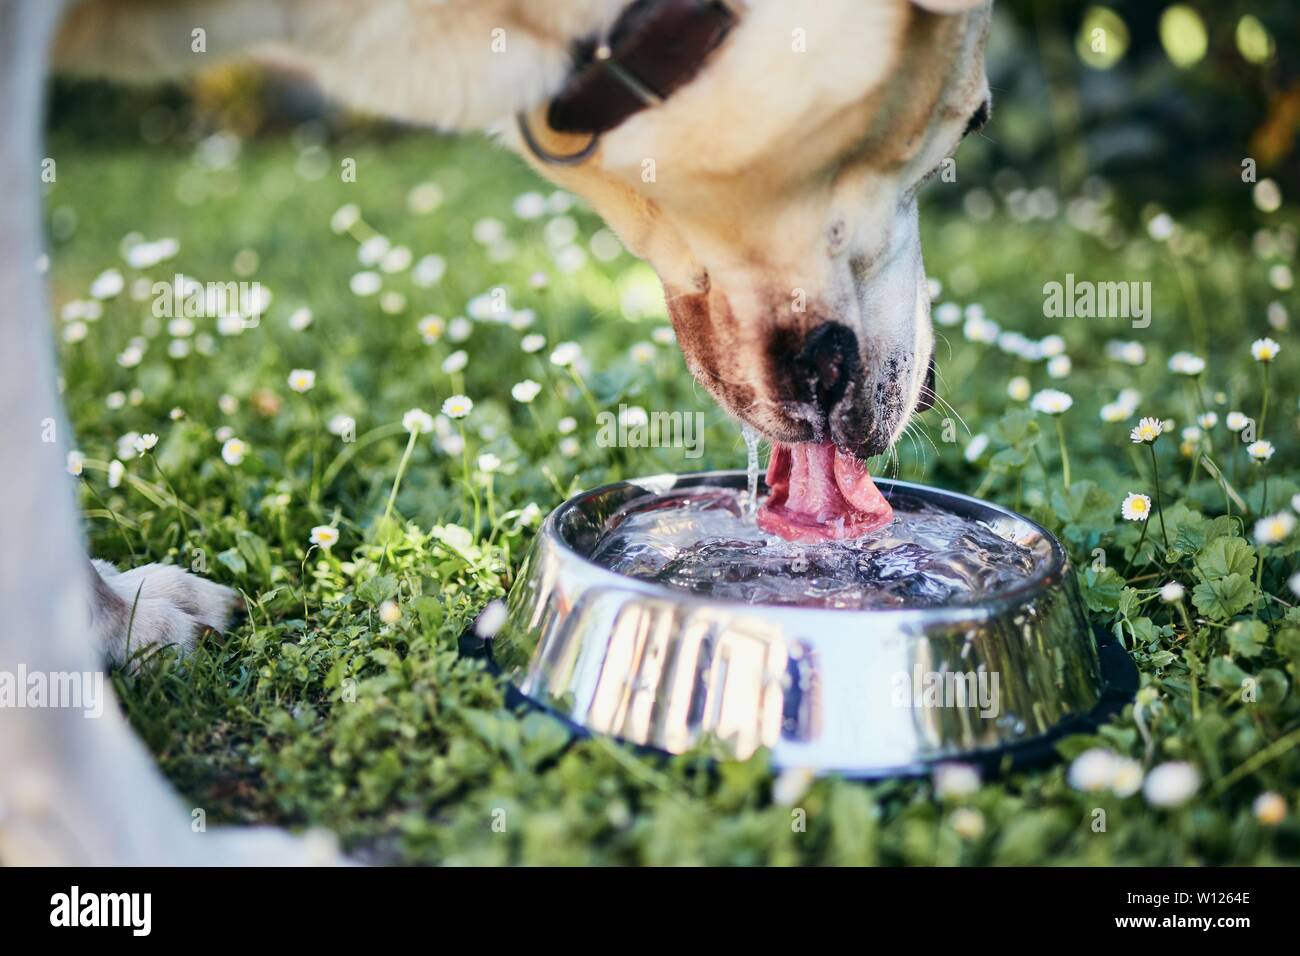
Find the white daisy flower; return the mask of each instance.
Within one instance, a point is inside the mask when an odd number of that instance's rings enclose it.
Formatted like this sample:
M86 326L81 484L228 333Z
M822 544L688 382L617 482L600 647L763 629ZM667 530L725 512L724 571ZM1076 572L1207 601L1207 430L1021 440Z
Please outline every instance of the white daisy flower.
M172 408L169 412L169 419L172 421L178 421L185 418L186 414L183 408L178 406Z
M402 426L408 433L417 434L424 434L432 431L434 427L433 417L427 412L420 408L411 408L402 417Z
M1168 362L1168 368L1173 373L1193 377L1200 375L1205 370L1206 364L1204 359L1189 352L1181 351L1171 356Z
M120 271L116 269L109 269L100 273L91 283L89 292L92 298L99 300L111 299L119 295L125 287L125 281Z
M1200 427L1208 431L1213 429L1218 424L1218 416L1216 412L1208 411L1198 416L1197 421Z
M1184 803L1194 795L1200 785L1200 775L1196 768L1189 763L1180 761L1162 763L1152 769L1148 776L1143 789L1147 802L1156 807L1175 807Z
M382 286L382 280L379 274L373 271L363 271L355 274L349 279L349 287L353 294L359 297L366 297L376 294Z
M1160 599L1166 603L1177 603L1182 601L1185 596L1185 589L1183 585L1176 581L1170 581L1163 585L1159 592Z
M356 204L348 203L336 210L330 221L330 229L337 234L343 234L352 228L360 218L360 210Z
M136 457L136 443L140 438L140 434L134 431L130 431L119 437L116 444L116 453L118 458L129 458Z
M122 408L126 405L127 397L125 393L121 391L115 391L108 394L105 398L105 404L108 409L113 410L118 410Z
M234 396L224 392L218 399L218 407L222 414L229 416L236 414L239 408L239 400Z
M133 444L136 452L139 456L143 456L154 448L157 444L159 439L157 435L153 433L146 433L137 437Z
M383 294L380 299L380 308L385 314L392 315L397 315L406 310L407 299L402 293L394 291L388 291Z
M970 841L978 839L983 835L985 828L985 821L981 812L973 808L965 807L959 807L952 812L948 819L949 825L957 836L963 840Z
M538 395L541 392L542 386L534 380L527 379L512 386L511 393L515 401L526 404L531 403Z
M119 487L125 475L125 466L119 459L114 459L110 461L107 472L107 476L108 488L115 489Z
M468 354L463 350L457 350L448 355L442 363L441 367L443 372L447 374L455 374L464 370L468 363Z
M305 306L297 309L289 315L287 322L289 327L292 331L299 332L304 331L313 323L313 314L311 310Z
M979 433L971 437L964 451L964 457L967 462L973 463L977 462L987 449L990 442L989 436L983 433Z
M1225 425L1230 431L1239 432L1246 428L1251 420L1250 418L1240 411L1230 411L1225 418Z
M474 629L477 636L484 640L494 637L506 623L507 617L507 611L506 604L500 600L496 600L489 603L480 613L476 619Z
M670 326L659 326L654 329L651 334L652 340L657 344L664 346L668 346L676 343L676 335L674 329Z
M522 350L526 353L531 354L535 354L545 347L546 343L546 339L544 335L535 333L522 337L520 345Z
M249 445L242 439L235 437L231 437L224 442L221 448L221 456L224 462L233 467L241 464L244 460L250 449Z
M1265 546L1278 544L1288 538L1295 529L1296 525L1296 517L1290 512L1281 512L1262 518L1254 526L1254 538L1257 544Z
M522 220L531 221L541 218L546 213L546 199L539 192L531 191L518 195L513 204L514 215Z
M1063 355L1066 345L1063 337L1057 334L1047 336L1040 340L1038 344L1042 355L1049 358L1061 355Z
M556 426L558 432L562 435L572 434L578 426L575 418L569 416L565 416L558 421Z
M1144 521L1148 519L1151 511L1151 500L1148 495L1136 493L1129 493L1123 500L1121 507L1122 516L1127 520L1134 521Z
M1119 363L1134 366L1139 366L1144 364L1146 360L1146 348L1139 342L1112 340L1106 343L1106 354L1108 358Z
M520 525L526 527L531 527L539 523L541 519L541 508L535 503L531 502L520 511L518 519Z
M1000 328L997 323L979 316L972 316L967 318L963 326L963 335L968 341L986 344L992 344L996 342L1000 332Z
M76 450L72 450L67 453L66 460L66 469L69 474L73 476L78 477L83 474L85 457L83 453Z
M936 797L940 799L959 798L975 793L981 785L979 772L974 766L962 763L942 763L935 767L932 774L932 783Z
M1273 361L1281 350L1278 342L1271 338L1266 337L1255 340L1251 346L1251 353L1256 362L1265 363Z
M338 542L340 535L337 528L325 525L318 525L311 529L309 539L311 543L326 551Z
M1133 413L1133 409L1125 403L1116 401L1107 403L1100 408L1100 417L1103 422L1110 423L1116 423L1124 421L1131 417Z
M568 367L574 364L581 356L581 348L576 342L564 342L557 346L551 354L550 361L554 364L561 367Z
M144 350L141 346L134 344L129 344L123 351L118 354L117 359L119 365L124 368L134 368L140 364L144 355Z
M1288 810L1287 801L1281 794L1275 791L1266 791L1258 796L1252 804L1252 813L1259 823L1266 826L1277 826L1285 820Z
M496 472L500 467L502 463L498 455L488 452L479 455L477 459L477 467L479 471L485 474L490 474Z
M648 342L638 342L631 347L629 351L629 356L635 363L645 365L653 362L656 355L656 350L654 345Z
M1047 372L1050 378L1061 379L1068 377L1072 370L1072 364L1071 359L1066 355L1063 354L1052 357L1047 364Z
M431 345L436 343L442 337L446 330L446 321L440 316L432 314L422 317L417 324L417 328L425 344Z
M448 340L454 343L460 343L466 341L471 337L473 330L473 325L470 320L462 316L457 316L450 321L447 328L447 336Z
M412 264L413 256L411 250L405 246L396 246L387 251L379 261L379 268L386 273L393 274L405 271Z
M463 436L456 432L437 437L437 446L447 457L457 458L461 456L464 450L465 444Z
M1029 380L1023 376L1015 376L1008 381L1007 386L1007 394L1013 401L1022 402L1026 401L1030 398L1032 390Z
M1273 445L1270 441L1264 440L1258 440L1248 445L1246 451L1253 461L1257 463L1262 463L1266 462L1273 457L1275 450Z
M558 447L560 454L566 458L574 458L578 456L581 450L579 442L573 437L566 437L559 442Z
M345 414L337 414L332 417L327 424L327 430L332 434L340 437L351 434L355 434L356 422L353 417Z
M1082 792L1095 793L1108 789L1113 779L1117 756L1112 751L1102 748L1091 748L1078 755L1072 762L1067 773L1067 779L1071 787Z
M417 287L428 288L440 282L446 272L446 261L441 255L431 254L423 257L417 262L412 273L412 281Z
M960 306L953 302L944 302L936 307L932 312L933 320L941 326L950 327L955 326L962 321L962 311Z
M1153 443L1159 438L1163 431L1163 425L1160 420L1150 417L1143 417L1130 433L1132 443Z
M1032 396L1031 407L1037 412L1050 415L1060 415L1072 408L1073 400L1069 394L1055 389L1045 389Z
M391 241L385 236L377 234L366 239L358 245L358 260L360 264L368 267L377 265L383 257L391 248Z
M378 615L382 623L390 625L394 625L400 621L402 617L402 612L397 603L391 600L385 600L380 605L378 611Z
M182 359L186 357L191 353L192 347L191 343L185 339L173 339L168 343L167 352L168 356L174 359Z
M234 430L231 426L225 425L216 429L214 436L218 442L225 442L234 436Z
M444 401L442 408L442 413L451 419L463 419L473 410L473 401L466 396L462 395L453 395Z
M316 381L316 371L302 368L291 370L287 380L288 387L293 391L303 395L314 388Z

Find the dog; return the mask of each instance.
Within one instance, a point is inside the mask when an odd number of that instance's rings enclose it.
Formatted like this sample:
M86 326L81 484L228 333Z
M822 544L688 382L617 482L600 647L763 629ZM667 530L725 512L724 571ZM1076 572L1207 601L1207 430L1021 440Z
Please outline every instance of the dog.
M331 98L353 108L444 130L488 130L558 185L586 199L632 251L656 269L689 370L727 412L784 448L833 448L836 462L881 454L932 396L929 300L917 225L916 190L990 113L983 58L991 0L552 0L0 0L0 178L17 186L0 205L0 305L5 335L0 451L11 470L0 504L0 599L4 610L0 670L89 671L150 644L190 647L205 629L223 630L235 605L233 591L173 567L156 565L126 571L87 562L65 467L68 432L58 396L46 296L35 264L41 252L38 192L43 83L50 69L144 81L180 76L227 58L263 59L306 70ZM253 827L193 834L189 819L115 707L93 722L67 709L0 709L0 858L8 862L158 863L331 862L338 858L329 838Z

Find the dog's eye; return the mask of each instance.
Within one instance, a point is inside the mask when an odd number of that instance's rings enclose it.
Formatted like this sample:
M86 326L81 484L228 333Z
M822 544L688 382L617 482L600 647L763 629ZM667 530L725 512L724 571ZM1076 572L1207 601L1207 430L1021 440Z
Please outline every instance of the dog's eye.
M981 130L986 124L990 115L991 106L989 100L986 99L969 119L964 132L962 136L968 136L973 133Z

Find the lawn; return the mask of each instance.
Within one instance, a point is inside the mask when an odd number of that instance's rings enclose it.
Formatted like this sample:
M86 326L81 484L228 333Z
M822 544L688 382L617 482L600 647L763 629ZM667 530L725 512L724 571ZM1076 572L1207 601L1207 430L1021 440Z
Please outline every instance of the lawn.
M744 465L741 433L692 382L670 340L654 274L619 248L597 219L485 142L412 135L318 143L307 137L160 147L82 144L56 132L48 148L59 173L49 192L52 285L67 401L84 464L77 484L94 555L124 564L172 560L241 590L249 609L236 628L183 659L170 652L114 682L131 719L186 802L215 822L325 826L360 860L389 863L668 864L1209 864L1300 862L1295 793L1300 777L1300 613L1292 587L1300 538L1284 515L1300 504L1296 377L1300 351L1283 320L1298 304L1285 263L1295 260L1295 216L1258 214L1262 232L1230 231L1212 216L1177 221L1122 209L1097 182L1078 196L981 191L961 210L939 183L925 224L928 271L938 282L940 396L945 400L899 448L897 475L983 496L1027 512L1060 534L1073 555L1093 618L1120 636L1142 673L1138 703L1092 737L1065 740L1058 765L964 786L912 780L869 784L773 775L762 754L744 763L648 759L603 740L573 741L553 719L506 710L501 685L459 641L481 609L507 592L541 516L572 492L625 476ZM687 460L682 449L600 448L596 412L620 405L706 413L704 457ZM152 284L180 273L205 281L257 283L272 296L259 321L155 318ZM1118 319L1044 318L1044 282L1150 279L1154 309L1146 329ZM1074 398L1059 418L1032 410L1030 397L1052 387ZM1166 421L1152 446L1129 440L1143 415ZM1131 492L1151 497L1151 517L1127 521L1121 505ZM1282 344L1271 364L1254 360L1250 343L1268 335ZM582 356L568 368L549 360L559 343L579 343ZM1179 350L1206 360L1199 375L1169 369ZM1254 463L1242 435L1275 445L1270 460ZM439 415L453 395L473 401L465 418ZM517 401L511 387L529 378L541 386L532 402ZM157 434L157 447L137 455L134 435ZM1208 411L1218 422L1184 435ZM131 246L169 237L178 248ZM1256 422L1230 431L1231 412ZM85 306L93 282L104 302Z

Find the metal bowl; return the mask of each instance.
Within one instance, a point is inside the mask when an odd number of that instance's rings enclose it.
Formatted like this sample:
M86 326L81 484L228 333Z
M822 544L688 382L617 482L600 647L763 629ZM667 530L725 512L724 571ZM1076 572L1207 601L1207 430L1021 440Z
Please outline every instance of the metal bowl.
M613 484L573 497L549 515L510 594L506 623L491 642L491 656L521 695L583 731L605 734L656 751L677 755L707 744L718 756L742 759L769 747L774 766L869 777L925 773L937 762L961 760L993 769L1043 759L1059 736L1091 728L1131 700L1137 674L1126 653L1103 632L1090 629L1067 555L1052 534L1023 516L975 498L906 482L878 479L880 491L904 509L925 503L979 521L1032 551L1038 566L1024 582L971 603L941 607L853 610L757 605L711 599L621 575L587 560L613 517L639 500L690 487L745 487L744 471L656 476Z

